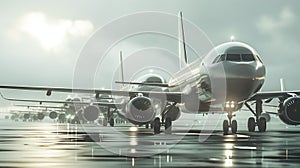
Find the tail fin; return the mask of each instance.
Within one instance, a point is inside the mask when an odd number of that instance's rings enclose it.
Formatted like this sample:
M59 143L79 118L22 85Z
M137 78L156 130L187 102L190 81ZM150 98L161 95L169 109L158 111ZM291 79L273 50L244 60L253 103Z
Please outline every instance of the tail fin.
M280 78L280 85L281 91L284 91L285 89L283 78Z
M121 72L121 81L124 82L124 73L123 64L122 51L120 51L120 58ZM123 83L123 85L124 85L124 84Z
M186 53L186 48L185 37L183 23L182 12L180 11L178 15L179 15L178 18L178 43L179 60L180 69L184 68L187 64L188 61Z

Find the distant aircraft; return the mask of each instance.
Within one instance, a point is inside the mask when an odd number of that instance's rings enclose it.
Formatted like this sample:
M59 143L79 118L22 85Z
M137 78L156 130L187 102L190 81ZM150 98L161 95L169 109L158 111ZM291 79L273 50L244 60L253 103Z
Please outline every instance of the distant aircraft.
M40 105L30 105L26 104L16 105L13 106L25 107L33 109L43 109L43 111L47 111L47 115L48 115L50 119L57 119L58 122L62 123L66 122L75 123L81 123L92 122L100 118L99 117L100 113L104 115L104 119L100 121L105 127L110 120L109 125L114 126L114 117L111 111L111 107L115 107L116 103L110 103L112 98L106 95L96 96L99 98L94 98L90 96L88 97L84 96L80 97L74 97L68 96L64 101L60 100L43 100L29 99L9 98L5 97L0 91L0 96L5 100L12 101L27 102L31 102L29 103L36 102ZM55 106L41 105L46 103L47 104L63 104L63 106ZM52 110L54 109L61 109L59 110ZM44 113L41 114L45 115Z
M287 124L292 125L296 125L300 124L300 91L259 92L264 83L266 71L265 66L256 50L247 44L233 41L224 43L215 47L209 55L203 59L200 58L189 64L187 59L182 16L180 11L179 22L179 56L185 62L180 66L183 67L179 72L175 73L168 83L164 83L162 79L155 77L150 77L142 82L129 82L121 81L120 83L139 86L128 90L96 89L65 88L55 87L21 86L12 86L2 85L0 88L7 89L36 90L47 91L48 97L53 92L67 92L86 93L95 94L97 98L102 94L108 94L116 99L110 103L95 104L87 105L93 111L99 111L97 105L115 107L118 113L126 118L132 123L138 125L145 125L152 124L155 134L160 133L161 124L165 126L166 133L171 133L172 121L176 120L181 112L194 113L205 113L214 111L216 110L210 110L218 105L222 105L222 111L227 113L228 120L223 120L223 128L224 134L227 134L230 127L233 134L237 132L237 121L231 119L234 117L233 113L238 111L244 104L255 116L248 119L248 130L252 133L257 125L259 132L266 132L266 119L260 116L263 111L262 106L263 102L267 103L275 98L279 98L278 113L281 120ZM215 81L225 81L225 92L224 99L219 94L217 86ZM255 103L256 108L252 109L249 103Z
M46 114L50 119L54 120L58 119L59 122L61 122L65 120L67 111L68 108L64 106L52 106L34 105L17 104L12 106L19 107L27 107L28 113L25 113L24 115L24 119L26 120L30 118L28 117L32 117L35 115L39 116L38 119L43 120ZM16 111L18 111L17 109ZM23 112L25 112L24 110ZM37 112L38 111L40 112Z

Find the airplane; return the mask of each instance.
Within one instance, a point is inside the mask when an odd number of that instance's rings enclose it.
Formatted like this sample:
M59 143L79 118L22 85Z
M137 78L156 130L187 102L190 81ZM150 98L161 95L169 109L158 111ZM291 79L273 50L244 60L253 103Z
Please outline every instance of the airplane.
M21 86L1 85L0 88L7 89L11 89L41 91L46 91L46 95L49 96L54 92L85 93L98 95L105 94L115 97L115 101L108 105L114 105L120 115L124 116L130 122L137 125L146 125L152 123L154 134L159 134L161 126L164 125L166 133L171 133L172 127L172 122L177 119L180 112L193 113L205 113L214 112L217 110L210 110L220 105L222 112L227 113L228 120L223 120L223 130L224 134L228 134L230 128L233 134L237 133L237 121L233 119L235 113L245 105L254 116L248 119L248 132L254 132L257 125L259 132L265 132L267 125L266 119L261 116L263 109L262 107L263 103L268 103L275 98L279 98L278 112L279 118L285 123L289 125L300 125L300 91L290 91L260 92L265 80L266 72L266 68L256 50L248 44L242 42L232 41L223 43L213 48L203 59L199 58L191 63L188 63L182 13L181 11L178 18L179 28L179 56L183 63L180 70L165 84L160 78L152 78L153 80L146 80L142 82L128 82L122 81L117 83L129 85L135 85L139 86L128 90L99 89L95 88L88 89L76 88L50 87L28 86ZM253 109L249 103L255 103L255 109ZM90 110L99 110L97 107ZM93 104L88 107L95 107Z
M39 105L27 105L23 104L19 105L14 105L16 106L25 107L35 109L37 108L46 111L50 110L49 114L47 113L50 119L56 119L57 117L58 122L62 123L66 122L75 123L80 123L93 122L97 120L104 126L107 126L108 120L110 125L110 126L114 126L115 122L115 117L112 113L113 107L117 104L109 102L113 99L106 94L90 96L92 95L79 97L77 96L73 97L69 96L64 100L45 100L27 99L11 98L5 97L0 91L0 96L5 100L9 101L26 102L34 103L35 102L39 103ZM63 106L51 106L41 105L46 103L47 104L63 104ZM100 113L104 115L101 118ZM52 110L54 109L61 109L59 110Z
M44 118L45 115L48 115L49 118L53 120L57 119L61 122L65 120L66 119L64 119L67 113L68 108L63 106L52 106L34 105L16 104L12 106L19 107L27 107L28 110L39 110L45 112L43 113L40 112L38 116L41 116L38 118ZM24 116L26 115L25 113Z

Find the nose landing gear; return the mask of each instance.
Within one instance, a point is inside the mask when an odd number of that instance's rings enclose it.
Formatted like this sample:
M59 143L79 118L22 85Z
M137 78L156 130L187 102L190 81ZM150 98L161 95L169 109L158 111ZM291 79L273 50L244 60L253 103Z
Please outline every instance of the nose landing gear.
M237 122L236 120L232 120L232 117L235 116L231 113L233 112L227 112L227 114L228 120L224 120L223 123L223 131L224 135L227 135L229 131L229 129L230 127L233 134L237 133Z

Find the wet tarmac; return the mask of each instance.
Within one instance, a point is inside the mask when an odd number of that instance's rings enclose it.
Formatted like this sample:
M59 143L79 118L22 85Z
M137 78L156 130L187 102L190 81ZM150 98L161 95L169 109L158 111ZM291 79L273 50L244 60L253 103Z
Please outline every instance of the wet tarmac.
M224 136L220 130L208 131L203 131L193 128L186 131L184 126L174 127L172 135L162 133L158 135L153 135L151 130L144 128L139 128L126 125L120 125L114 128L98 126L91 124L82 125L60 124L48 122L17 122L9 120L0 120L0 167L11 168L19 168L62 167L67 168L122 167L299 167L300 163L300 130L293 128L287 129L283 128L273 129L271 124L270 131L263 133L249 133L245 130L241 130L237 135L228 135Z

